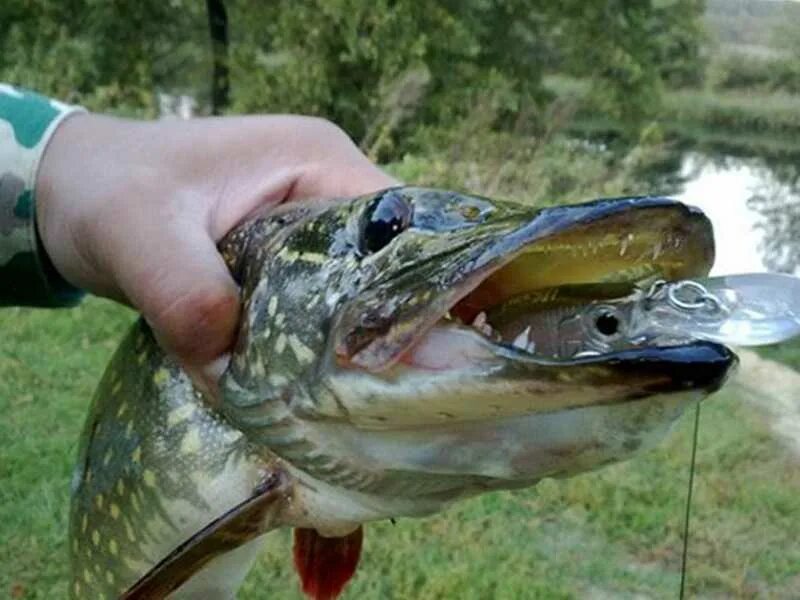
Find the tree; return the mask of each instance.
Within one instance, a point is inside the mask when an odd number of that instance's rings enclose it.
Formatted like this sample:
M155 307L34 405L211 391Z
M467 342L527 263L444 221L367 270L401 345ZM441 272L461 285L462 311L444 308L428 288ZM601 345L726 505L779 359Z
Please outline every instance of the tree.
M229 104L229 93L230 89L228 59L228 52L229 42L227 13L224 0L206 0L212 51L212 61L213 65L211 91L211 113L217 115L226 109Z
M157 92L186 90L204 99L208 93L199 89L200 73L208 73L207 31L204 11L194 2L183 0L162 1L156 0L122 3L99 0L4 0L0 5L0 78L70 102L79 102L90 108L124 114L157 115Z
M5 0L0 6L0 74L1 78L95 108L129 114L156 114L158 92L191 94L209 112L297 112L326 116L343 126L356 140L381 149L384 159L404 153L413 132L424 128L449 127L471 115L475 106L488 106L487 126L499 129L519 127L522 119L532 128L545 129L550 97L543 84L543 74L556 71L591 79L598 108L638 129L657 106L661 87L691 80L698 63L700 0L611 0L601 3L567 0L557 3L546 0L352 0L277 0L261 3L244 0L207 0L206 5L188 0L113 3L100 0Z
M527 106L534 115L541 115L548 98L541 81L545 71L558 70L593 79L602 110L626 119L634 130L655 110L662 83L684 84L700 77L700 17L704 6L701 0L654 1L620 0L598 3L569 0L557 3L540 0L430 0L423 5L413 0L279 0L260 10L257 19L249 18L250 2L232 2L232 24L237 31L233 63L235 110L292 110L324 115L338 122L359 141L384 109L386 91L409 71L424 66L431 75L425 97L413 119L416 125L447 124L466 116L474 102L490 93L500 126Z

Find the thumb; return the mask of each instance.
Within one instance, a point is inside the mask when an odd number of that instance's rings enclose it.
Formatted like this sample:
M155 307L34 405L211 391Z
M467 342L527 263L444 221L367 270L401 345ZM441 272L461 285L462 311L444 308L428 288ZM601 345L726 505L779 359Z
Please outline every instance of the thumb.
M206 367L226 352L233 344L240 311L238 289L208 233L199 224L169 225L159 231L158 244L150 245L141 244L121 254L133 264L122 264L117 271L120 287L131 303L139 309L152 328L160 345L190 370Z

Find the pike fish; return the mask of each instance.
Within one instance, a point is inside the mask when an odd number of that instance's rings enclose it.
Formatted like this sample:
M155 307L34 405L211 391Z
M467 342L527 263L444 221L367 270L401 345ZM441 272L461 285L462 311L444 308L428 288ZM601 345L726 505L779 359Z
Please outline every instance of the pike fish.
M544 478L570 476L627 458L659 441L686 409L719 388L738 359L726 346L685 335L657 343L617 340L612 351L566 354L549 317L571 302L622 296L658 280L672 281L706 275L714 260L712 225L701 212L669 199L650 197L620 198L542 209L436 189L397 187L354 199L289 203L239 225L219 247L242 292L243 309L237 341L217 391L204 391L158 346L143 320L133 327L111 360L94 397L82 437L73 481L70 521L71 593L74 598L233 598L259 551L263 534L280 527L295 528L293 559L304 591L313 598L336 598L356 570L365 522L429 515L457 500L495 490L532 486ZM600 335L614 335L615 324L606 317L596 323Z

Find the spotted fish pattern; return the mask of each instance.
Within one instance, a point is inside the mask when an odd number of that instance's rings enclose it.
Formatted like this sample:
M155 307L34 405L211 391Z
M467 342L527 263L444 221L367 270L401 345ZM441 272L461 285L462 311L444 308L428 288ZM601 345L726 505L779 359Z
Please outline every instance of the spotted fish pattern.
M185 374L158 349L147 326L140 321L124 340L104 375L83 434L84 441L73 477L70 522L72 575L72 597L116 598L176 546L175 540L185 540L249 494L269 468L269 457L258 455L239 432L231 428L205 405Z
M41 158L48 143L60 123L69 115L84 110L79 107L69 106L25 90L0 83L0 305L24 305L53 307L74 305L81 297L81 293L61 278L46 255L37 237L35 219L35 182Z

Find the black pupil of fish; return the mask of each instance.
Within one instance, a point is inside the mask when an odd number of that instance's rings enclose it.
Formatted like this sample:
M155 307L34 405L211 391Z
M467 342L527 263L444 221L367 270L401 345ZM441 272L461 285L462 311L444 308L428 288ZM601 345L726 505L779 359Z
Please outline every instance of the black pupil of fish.
M370 252L377 252L388 244L400 233L406 228L409 220L410 212L409 207L401 200L391 197L380 200L365 227L364 238L366 250Z
M619 332L619 319L611 313L602 313L595 319L595 326L600 333L606 336L612 336Z

